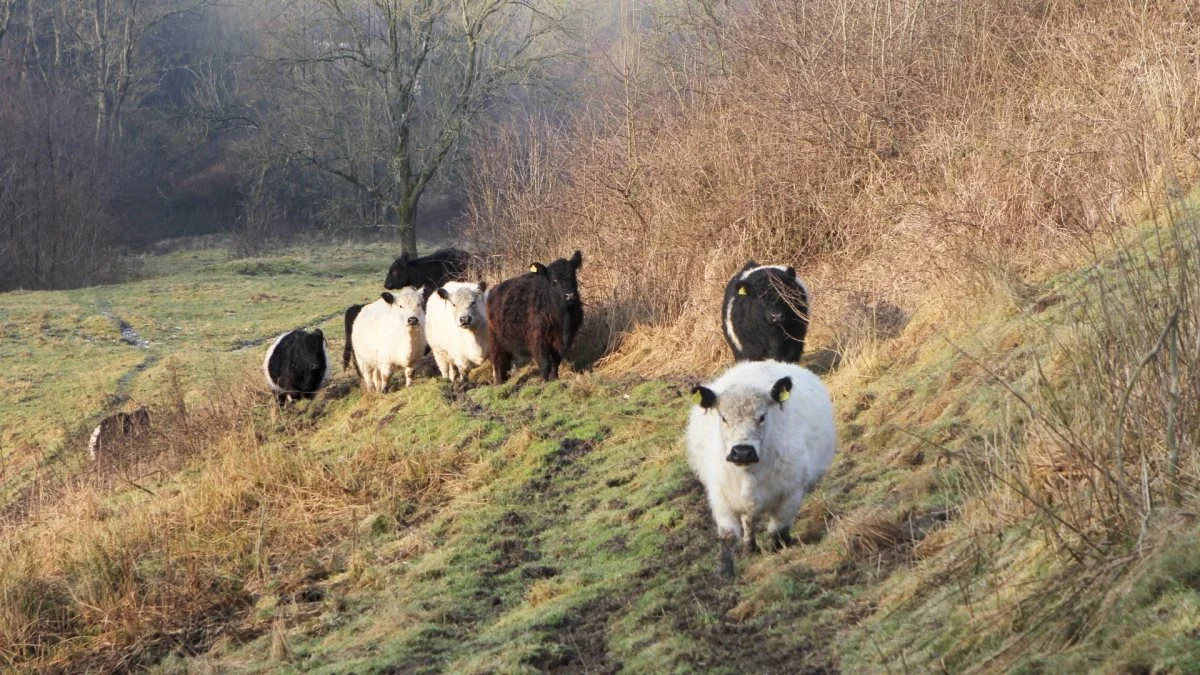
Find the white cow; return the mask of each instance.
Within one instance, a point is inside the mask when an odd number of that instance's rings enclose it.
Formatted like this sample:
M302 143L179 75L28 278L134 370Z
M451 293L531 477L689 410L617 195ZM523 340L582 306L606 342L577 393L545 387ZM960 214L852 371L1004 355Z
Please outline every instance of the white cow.
M740 538L747 553L757 549L753 533L758 516L768 516L767 529L777 549L792 543L790 531L803 499L829 468L836 449L836 432L833 408L827 389L816 375L794 364L771 361L751 361L733 366L713 383L693 389L696 405L692 410L687 431L688 463L704 486L722 544L720 572L730 578L733 574L733 545Z
M413 372L423 357L426 346L424 331L425 316L424 305L426 297L425 288L406 287L396 291L382 293L380 299L363 307L353 322L352 339L353 356L361 372L363 390L382 393L386 392L393 370L404 369L405 386L411 386Z
M477 284L462 282L448 282L429 298L427 305L426 337L440 372L452 382L465 381L470 370L486 361L488 348L488 329L485 313L486 282L481 281Z

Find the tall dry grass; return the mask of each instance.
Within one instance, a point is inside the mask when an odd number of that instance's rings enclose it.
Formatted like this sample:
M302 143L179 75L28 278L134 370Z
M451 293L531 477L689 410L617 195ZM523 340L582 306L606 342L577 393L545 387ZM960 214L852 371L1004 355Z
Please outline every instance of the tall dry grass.
M1018 624L989 658L992 666L1004 668L1029 650L1062 650L1106 625L1123 593L1121 579L1164 548L1192 520L1200 498L1200 377L1200 314L1200 215L1193 202L1163 194L1150 226L1110 233L1122 241L1096 257L1071 301L1077 308L1066 317L1068 331L1049 362L1034 361L1032 382L1011 388L1017 410L999 435L957 451L942 449L947 457L963 465L973 499L968 516L981 530L958 541L954 553L979 549L978 540L991 538L995 524L1029 523L1031 537L1011 545L1026 548L1024 565L1018 570L1001 558L1010 551L983 556L988 590L967 577L963 600L990 603L999 615ZM1002 599L990 589L1007 584L1011 590ZM1043 577L1028 579L1028 569L1044 569Z
M1016 277L1065 262L1105 223L1124 220L1146 206L1144 190L1162 188L1164 162L1174 158L1185 182L1194 174L1200 86L1193 64L1198 31L1187 3L998 3L987 0L819 0L801 3L767 0L713 12L710 3L692 3L672 15L626 15L621 40L598 59L595 90L584 93L590 103L569 126L529 117L524 128L491 130L474 148L470 226L481 245L518 268L578 247L589 257L582 279L592 330L584 349L649 374L693 371L726 361L717 309L724 282L746 259L795 265L813 286L813 340L847 352L876 312L907 314L927 302L950 304L987 287L996 276Z
M367 569L356 548L374 529L402 519L415 522L428 516L466 483L471 451L457 447L431 453L396 446L384 440L370 441L338 461L322 461L294 446L321 421L321 400L301 412L278 413L272 401L255 388L253 371L211 386L211 395L185 403L181 395L154 414L152 434L120 462L39 487L25 507L0 525L0 670L19 668L51 672L115 672L148 667L169 653L202 654L220 637L244 639L269 632L274 624L249 613L257 599L274 597L287 604L316 582L343 573L355 584Z

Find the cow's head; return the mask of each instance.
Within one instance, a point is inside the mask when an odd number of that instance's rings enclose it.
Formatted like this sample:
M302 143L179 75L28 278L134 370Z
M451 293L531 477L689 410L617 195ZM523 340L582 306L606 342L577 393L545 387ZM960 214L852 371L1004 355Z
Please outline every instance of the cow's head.
M759 313L770 323L775 324L780 323L793 314L807 315L807 299L802 290L794 267L771 266L758 268L735 283L735 294L744 300L757 304ZM755 261L747 261L747 267Z
M385 279L384 288L391 290L396 290L402 288L411 284L410 263L410 255L406 252L395 259L389 270Z
M304 368L316 375L322 375L326 368L325 340L322 330L318 328L310 332L299 330L299 337L303 346L301 352L302 356L296 367Z
M395 292L385 292L381 294L382 299L391 307L392 311L397 313L402 323L411 330L419 330L420 326L424 324L425 312L424 306L431 290L427 287L418 288L407 286Z
M556 299L567 304L572 304L581 302L578 289L577 272L582 266L583 259L581 251L576 250L570 259L557 259L548 266L537 263L532 264L530 271L547 279L554 290Z
M746 466L759 462L763 457L764 450L763 439L773 411L781 408L790 395L792 384L790 377L783 377L775 382L768 392L759 388L735 385L719 395L709 388L698 385L693 390L693 402L710 414L718 414L720 421L720 431L723 448L728 452L725 460L739 466Z
M460 327L471 330L478 328L485 325L484 296L487 286L486 281L480 281L477 285L465 284L455 284L454 290L449 290L445 287L437 288L437 295L451 307L452 315Z

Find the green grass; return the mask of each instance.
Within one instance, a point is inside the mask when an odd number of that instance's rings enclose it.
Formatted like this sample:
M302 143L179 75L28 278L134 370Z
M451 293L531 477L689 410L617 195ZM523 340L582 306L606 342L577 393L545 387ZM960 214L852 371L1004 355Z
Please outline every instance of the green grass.
M41 469L82 470L83 435L98 416L129 399L168 410L163 454L125 482L85 477L42 515L0 535L0 637L14 626L43 641L1 655L28 669L145 668L168 673L222 668L239 672L616 672L766 672L1006 669L1028 672L1165 670L1192 672L1200 626L1200 576L1192 554L1200 530L1187 510L1149 530L1143 557L1117 539L1109 567L1071 567L1053 547L1044 513L990 486L979 466L1024 452L1025 431L1037 421L1016 395L1041 403L1048 383L1071 387L1071 364L1088 341L1086 294L1131 266L1082 269L997 290L955 321L917 314L900 338L826 377L834 394L842 446L831 472L805 505L796 528L805 544L777 554L739 558L735 583L716 578L716 541L704 496L682 458L687 383L602 371L544 385L526 369L505 386L453 387L430 378L384 396L362 394L346 372L318 399L279 412L259 388L257 368L267 340L288 327L321 326L339 351L342 308L373 296L391 255L383 248L287 251L269 260L231 261L214 251L180 252L145 262L155 279L63 293L16 293L0 296L0 350L13 367L0 375L5 493L12 499ZM135 328L149 347L127 345L111 315ZM1090 600L1065 620L1058 602L1074 593Z
M703 496L683 463L680 422L689 406L681 384L581 376L576 382L476 388L464 393L429 380L382 400L351 397L324 408L319 426L298 451L324 462L352 461L361 443L383 444L399 453L466 454L456 466L463 484L446 503L429 513L402 498L358 518L358 540L322 553L332 558L362 560L364 568L354 571L330 564L304 588L260 604L256 619L261 624L283 621L292 657L287 665L268 662L274 631L207 656L216 663L321 672L372 672L389 667L415 671L518 672L555 667L627 668L632 672L710 671L741 672L743 668L826 662L829 653L795 640L788 623L830 620L814 611L840 612L846 593L821 590L815 583L820 574L799 566L765 582L764 595L783 601L761 616L734 621L726 615L738 601L738 588L715 583L716 547ZM761 654L748 639L756 635L774 648ZM415 536L425 541L420 554L407 553Z
M154 404L169 383L165 357L171 356L189 374L188 385L198 387L216 377L258 366L264 343L286 329L321 327L331 339L341 335L341 311L350 304L370 299L378 290L392 254L387 247L287 252L272 260L228 261L221 251L187 251L151 258L146 271L160 276L133 283L60 292L17 292L4 294L0 303L0 360L7 364L0 376L0 454L6 469L0 472L0 496L14 494L46 459L76 461L86 447L86 434L98 419L126 401ZM122 320L149 344L141 349L122 339L120 328Z

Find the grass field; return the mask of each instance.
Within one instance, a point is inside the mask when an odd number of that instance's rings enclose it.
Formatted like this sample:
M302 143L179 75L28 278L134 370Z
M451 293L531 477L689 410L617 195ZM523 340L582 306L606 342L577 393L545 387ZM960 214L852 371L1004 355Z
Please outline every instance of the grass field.
M201 389L211 379L254 368L262 360L261 346L282 331L296 327L321 327L331 338L341 335L341 309L370 297L378 290L391 257L388 248L341 249L329 248L309 253L299 252L269 260L229 261L223 250L184 251L148 259L148 280L121 285L96 287L64 292L17 292L5 294L0 309L0 359L7 365L0 379L0 452L5 461L0 476L3 495L21 487L38 465L53 460L75 461L97 419L129 402L154 405L166 385L169 362L186 370L189 390ZM122 336L122 326L135 331Z
M830 475L807 501L796 528L803 544L778 554L739 559L738 581L726 585L716 578L716 542L702 491L683 461L682 433L691 378L648 378L606 367L545 385L527 370L506 386L491 387L484 368L466 388L423 377L410 390L365 396L341 368L321 398L280 411L271 403L256 373L267 341L286 328L321 326L340 356L341 309L374 296L391 256L385 248L295 250L267 260L228 261L222 251L189 251L149 259L146 281L60 293L11 293L0 296L4 372L0 377L4 497L12 512L0 528L0 664L28 672L148 668L160 672L825 672L1097 669L1183 671L1200 658L1193 635L1200 629L1200 567L1188 546L1199 535L1189 496L1176 509L1160 504L1135 539L1096 524L1078 534L1059 527L1081 503L1072 468L1039 469L1046 391L1081 388L1075 364L1095 341L1095 303L1139 303L1135 290L1171 277L1178 250L1151 228L1122 255L1048 277L997 286L969 307L913 315L899 336L870 344L827 375L838 413L840 450ZM90 469L84 460L86 433L101 414L138 402L159 412L147 456L116 473ZM1105 554L1079 560L1075 549L1104 537Z

